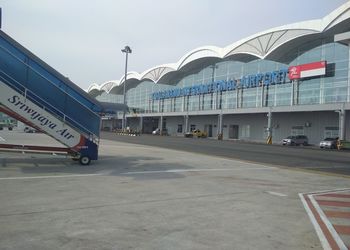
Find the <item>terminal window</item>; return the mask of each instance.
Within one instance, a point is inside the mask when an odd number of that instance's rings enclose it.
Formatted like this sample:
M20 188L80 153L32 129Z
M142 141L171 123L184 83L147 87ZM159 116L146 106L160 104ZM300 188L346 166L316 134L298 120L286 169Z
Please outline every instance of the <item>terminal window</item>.
M183 131L183 125L182 124L178 124L177 133L182 133Z
M324 134L324 138L334 138L339 137L339 127L325 127Z
M304 135L304 126L293 126L291 130L291 135L293 136L300 135Z

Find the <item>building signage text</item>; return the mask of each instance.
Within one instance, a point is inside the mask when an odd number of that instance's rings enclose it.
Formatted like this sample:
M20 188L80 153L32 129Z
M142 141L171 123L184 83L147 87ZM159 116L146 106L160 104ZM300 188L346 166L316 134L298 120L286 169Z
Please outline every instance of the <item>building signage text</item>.
M152 94L152 99L155 100L171 98L186 96L198 95L212 93L222 91L227 91L234 90L240 88L252 88L260 86L266 86L278 84L284 84L287 80L288 70L289 69L286 68L276 71L255 74L244 76L240 79L222 80L217 81L212 83L195 85L190 87L178 88L156 92Z

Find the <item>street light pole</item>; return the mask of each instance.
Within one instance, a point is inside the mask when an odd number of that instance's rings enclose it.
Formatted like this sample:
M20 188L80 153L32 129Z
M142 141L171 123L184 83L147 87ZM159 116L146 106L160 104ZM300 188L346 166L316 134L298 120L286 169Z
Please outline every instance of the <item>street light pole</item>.
M130 47L129 46L125 46L125 48L121 50L122 52L126 54L125 71L124 81L123 92L123 104L126 105L126 88L127 74L128 56L129 53L132 53L132 51ZM125 130L126 126L126 112L124 108L123 114L122 127L123 131Z

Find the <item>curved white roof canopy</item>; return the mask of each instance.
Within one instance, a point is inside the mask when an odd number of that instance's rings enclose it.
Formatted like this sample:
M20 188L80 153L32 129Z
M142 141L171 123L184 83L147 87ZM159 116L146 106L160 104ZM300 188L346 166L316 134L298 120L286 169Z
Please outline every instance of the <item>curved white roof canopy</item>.
M286 49L290 50L291 43L293 43L293 48L310 41L312 49L312 42L324 36L341 32L348 31L350 26L350 2L347 2L322 19L307 21L286 25L274 28L258 33L222 48L214 46L206 46L197 48L184 55L177 63L159 65L147 70L142 73L132 72L127 72L127 90L135 87L144 80L148 79L154 83L173 84L184 76L185 73L200 65L205 67L226 58L230 58L246 62L257 59L267 59L282 62L289 62L294 58L288 58L288 53L282 53ZM110 93L122 94L124 81L124 76L119 80L109 81L99 85L95 84L89 85L88 92L95 97L104 91Z

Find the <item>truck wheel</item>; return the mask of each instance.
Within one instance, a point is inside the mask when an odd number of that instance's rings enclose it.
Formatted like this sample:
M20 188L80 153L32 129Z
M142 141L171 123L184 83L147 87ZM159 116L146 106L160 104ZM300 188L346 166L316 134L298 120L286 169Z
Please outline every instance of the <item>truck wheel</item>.
M87 156L82 156L81 158L80 156L79 163L82 165L89 165L91 161L91 159Z

